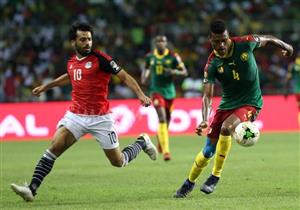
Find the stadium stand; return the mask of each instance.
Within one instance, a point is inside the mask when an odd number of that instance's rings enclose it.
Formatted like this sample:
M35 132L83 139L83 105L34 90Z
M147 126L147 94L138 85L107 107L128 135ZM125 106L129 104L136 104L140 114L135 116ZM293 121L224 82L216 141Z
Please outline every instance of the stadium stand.
M256 0L257 1L244 0L227 2L219 0L200 1L196 0L176 1L169 0L161 1L154 1L150 0L136 1L115 0L111 1L99 0L91 0L87 1L71 0L60 1L16 0L12 1L0 0L0 102L12 102L66 100L70 98L70 87L58 88L38 99L31 96L31 89L43 81L52 79L65 72L65 64L71 51L66 35L69 24L77 20L88 21L95 27L96 47L114 56L118 63L139 80L140 74L140 65L146 53L151 50L151 39L159 33L167 35L171 43L177 47L173 50L179 51L190 72L202 77L204 64L210 51L210 47L207 41L207 30L210 20L220 17L226 20L231 31L237 35L252 33L266 34L270 33L294 45L295 52L299 51L300 43L300 16L298 2L289 0L283 1L272 0L268 1ZM286 73L288 64L293 61L294 57L280 61L277 53L271 54L260 51L256 57L261 70L261 85L264 94L283 94L284 77ZM110 98L123 98L118 88L123 88L117 83L112 82L111 87L112 92ZM179 88L182 81L177 81L179 97L184 95ZM130 93L124 90L124 97L131 97Z

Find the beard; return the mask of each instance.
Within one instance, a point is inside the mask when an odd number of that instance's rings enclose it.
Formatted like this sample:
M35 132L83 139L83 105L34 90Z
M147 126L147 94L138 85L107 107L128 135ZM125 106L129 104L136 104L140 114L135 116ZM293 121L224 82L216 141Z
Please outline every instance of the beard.
M76 51L82 56L84 57L90 54L91 50L91 48L88 49L84 49L77 46L75 46Z

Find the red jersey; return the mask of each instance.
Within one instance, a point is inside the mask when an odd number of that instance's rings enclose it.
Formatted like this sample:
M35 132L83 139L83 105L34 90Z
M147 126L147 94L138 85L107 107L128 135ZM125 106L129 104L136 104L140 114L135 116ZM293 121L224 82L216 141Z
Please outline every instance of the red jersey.
M98 51L92 51L89 55L80 59L75 55L70 58L67 65L67 71L69 75L71 81L72 87L72 103L69 109L72 112L77 114L92 115L101 115L105 114L109 112L109 103L107 99L108 93L108 85L110 80L111 74L117 74L121 69L112 58L108 55L102 52Z

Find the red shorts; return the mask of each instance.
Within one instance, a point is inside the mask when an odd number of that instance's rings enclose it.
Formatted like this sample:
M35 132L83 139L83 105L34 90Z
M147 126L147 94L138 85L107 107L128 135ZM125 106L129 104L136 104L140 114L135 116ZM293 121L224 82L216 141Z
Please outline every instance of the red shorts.
M228 110L217 110L212 122L210 126L212 130L211 131L208 135L209 138L214 139L218 139L221 129L223 123L230 115L235 114L242 122L250 120L250 121L254 121L258 114L258 110L255 107L247 105L245 106L243 106L236 109Z
M173 106L174 99L166 99L158 93L153 93L151 96L152 101L155 108L162 107L163 107L168 110L172 112Z
M295 96L296 94L296 98L299 103L300 101L300 93L296 93Z

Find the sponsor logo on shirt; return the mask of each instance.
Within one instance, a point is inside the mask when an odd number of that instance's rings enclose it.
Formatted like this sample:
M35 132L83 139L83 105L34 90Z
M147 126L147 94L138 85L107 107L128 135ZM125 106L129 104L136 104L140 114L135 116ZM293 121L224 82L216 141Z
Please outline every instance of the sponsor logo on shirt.
M234 59L232 62L228 63L229 66L236 66Z
M85 64L85 68L87 69L90 69L92 67L92 63L93 62L89 61Z
M249 54L247 52L243 52L240 57L243 62L244 60L244 62L248 60L249 58Z

